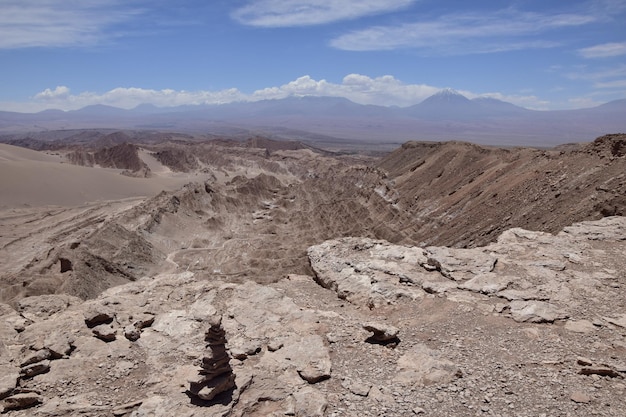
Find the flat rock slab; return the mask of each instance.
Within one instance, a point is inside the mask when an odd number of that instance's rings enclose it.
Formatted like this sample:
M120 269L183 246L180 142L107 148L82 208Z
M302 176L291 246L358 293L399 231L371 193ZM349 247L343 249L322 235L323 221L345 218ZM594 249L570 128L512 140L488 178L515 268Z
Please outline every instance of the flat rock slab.
M593 323L587 320L568 320L565 325L564 328L569 331L577 333L590 333L596 330L596 326L593 325Z
M494 294L507 288L510 283L514 280L512 277L504 276L493 273L487 273L483 274L480 274L461 284L457 288L487 294Z
M616 318L607 317L603 318L609 323L622 328L626 328L626 314L623 314Z
M4 365L0 365L0 399L4 398L10 394L16 387L18 383L19 375L19 368L9 364Z
M293 394L294 402L294 415L298 416L317 417L323 417L328 406L327 400L321 392L310 386L307 386L302 388Z
M545 323L553 323L555 320L567 318L567 315L556 306L556 305L540 301L521 301L517 300L511 302L510 305L511 314L513 319L518 322Z
M409 351L398 359L396 373L395 381L400 384L407 386L422 386L448 383L460 377L462 374L461 370L453 363L445 358L441 358L437 351L433 350L422 344L414 347Z
M484 274L492 272L497 261L497 257L487 251L483 248L469 249L459 249L444 247L426 247L425 252L428 259L427 264L433 266L445 276L456 281L462 281L470 279L479 274Z
M52 315L63 311L74 305L80 305L84 301L77 297L65 294L46 294L48 295L32 296L21 299L17 303L17 309L24 315L36 319L42 319L47 318Z
M575 402L577 403L581 403L585 404L591 402L591 397L585 393L584 393L580 391L576 391L571 394L570 399Z
M277 372L282 373L286 370L290 369L294 369L303 380L311 384L330 378L331 374L331 362L329 350L320 336L316 335L308 335L304 336L294 336L284 341L284 346L274 352L266 352L262 357L259 366L271 372Z

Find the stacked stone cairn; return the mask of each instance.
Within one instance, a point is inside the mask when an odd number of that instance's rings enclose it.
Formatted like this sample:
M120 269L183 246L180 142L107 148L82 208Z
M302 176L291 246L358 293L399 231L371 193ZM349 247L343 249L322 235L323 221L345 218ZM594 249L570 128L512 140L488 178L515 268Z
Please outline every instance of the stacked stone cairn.
M190 386L189 390L190 394L204 401L217 401L216 397L221 394L236 389L235 376L230 365L230 357L226 349L226 343L225 332L221 325L221 317L217 316L210 320L210 327L205 335L205 342L207 342L207 351L206 356L202 358L201 369L197 379L190 381Z

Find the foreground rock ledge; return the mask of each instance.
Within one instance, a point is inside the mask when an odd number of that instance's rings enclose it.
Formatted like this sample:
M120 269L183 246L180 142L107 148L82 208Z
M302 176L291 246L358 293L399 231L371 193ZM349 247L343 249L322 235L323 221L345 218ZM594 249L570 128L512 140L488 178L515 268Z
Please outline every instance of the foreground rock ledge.
M342 410L343 415L399 415L426 414L450 416L484 414L506 415L525 409L529 415L619 415L626 405L624 307L626 219L616 217L574 225L555 235L513 228L488 247L470 249L397 246L384 241L356 238L332 240L308 249L317 281L332 292L315 285L312 277L301 276L269 285L223 282L202 271L159 274L109 289L93 300L54 303L60 295L26 299L24 314L2 305L0 317L0 401L8 416L114 415L119 416L264 416L268 415L327 416ZM92 330L104 324L121 336L130 325L139 331L132 336L101 340ZM365 340L378 331L380 339L401 338L395 349ZM191 399L190 392L207 404Z
M362 238L344 238L328 241L309 248L308 255L318 283L353 304L374 309L407 301L418 301L428 295L438 295L453 300L480 304L485 311L511 318L517 322L538 323L553 323L572 317L571 322L591 323L605 320L617 326L621 326L621 311L616 311L601 300L612 296L623 281L626 249L626 217L608 217L601 220L578 223L555 235L516 228L504 232L496 242L484 247L465 249L431 247L425 248L395 245L385 241ZM591 332L593 325L589 325L584 329Z

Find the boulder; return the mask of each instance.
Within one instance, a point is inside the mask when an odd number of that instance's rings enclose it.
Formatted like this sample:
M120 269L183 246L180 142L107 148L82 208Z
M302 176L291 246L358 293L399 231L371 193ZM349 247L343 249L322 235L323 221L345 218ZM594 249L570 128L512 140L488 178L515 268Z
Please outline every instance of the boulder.
M116 335L117 331L111 326L107 324L101 324L92 328L92 332L95 337L103 341L107 342L111 342L116 340Z
M115 316L114 311L107 306L97 303L91 303L84 311L84 318L86 325L90 328L103 324L107 324L112 322Z
M124 334L125 338L131 341L135 341L139 339L141 335L141 330L136 327L136 326L131 324L131 325L126 326L124 329Z
M375 322L367 322L362 325L363 329L370 332L373 332L373 335L367 340L374 343L383 343L399 342L399 336L398 338L399 330L397 327L391 325Z
M49 372L50 368L50 360L46 360L25 366L20 369L20 378L31 378L37 375Z
M18 394L8 397L3 400L4 412L12 410L17 410L26 409L42 403L42 398L39 394L32 392L22 393Z
M25 357L20 366L23 367L49 359L51 356L51 352L47 349L41 349Z
M68 333L70 331L65 331L63 332L59 331L50 334L46 336L43 342L44 348L48 350L52 359L59 359L68 355L69 355L74 348L74 336Z

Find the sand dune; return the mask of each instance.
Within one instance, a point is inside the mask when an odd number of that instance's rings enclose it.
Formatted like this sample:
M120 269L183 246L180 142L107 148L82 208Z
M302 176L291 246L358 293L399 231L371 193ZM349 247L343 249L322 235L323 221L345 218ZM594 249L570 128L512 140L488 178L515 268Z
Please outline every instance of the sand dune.
M0 163L8 162L25 161L55 162L61 162L61 157L58 155L53 155L24 148L0 143Z
M138 154L141 160L146 164L153 174L168 174L172 172L171 169L164 165L160 162L148 151L141 148L138 150Z
M140 196L153 196L163 190L173 190L190 181L203 180L201 176L190 175L186 176L173 176L155 175L150 178L133 178L120 175L120 170L83 167L62 163L60 157L0 143L0 207L5 207L55 205L70 206L92 201L119 199Z

